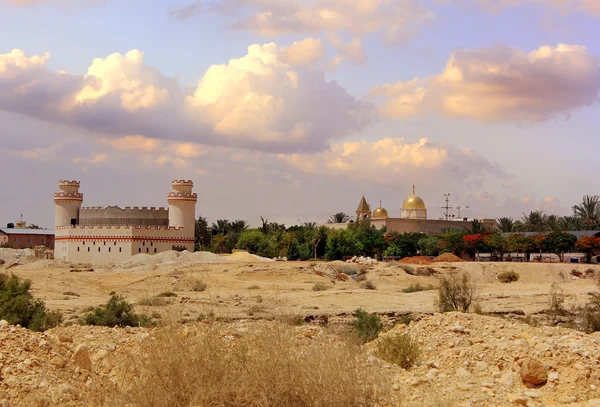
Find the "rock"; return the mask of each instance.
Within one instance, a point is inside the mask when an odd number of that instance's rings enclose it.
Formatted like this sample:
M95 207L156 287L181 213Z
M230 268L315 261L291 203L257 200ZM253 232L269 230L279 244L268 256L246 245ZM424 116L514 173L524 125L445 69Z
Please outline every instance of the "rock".
M521 395L519 395L510 393L506 395L507 399L510 403L512 403L520 405L527 406L527 398Z
M92 363L90 358L89 349L86 345L81 344L77 348L75 352L72 357L72 361L79 367L86 370L92 370Z
M548 376L548 381L555 382L553 381L558 381L559 377L559 376L558 372L550 372Z
M531 358L525 358L521 366L520 375L523 382L534 385L541 385L545 384L548 380L548 376L546 367L539 361L535 359Z
M9 323L5 320L0 320L0 330L4 328L8 327Z
M561 402L566 404L567 403L573 403L577 401L577 398L574 396L566 396L561 399Z
M481 372L483 372L487 370L489 366L490 365L486 362L481 361L476 363L476 369Z
M73 341L73 340L72 336L65 334L59 334L59 341L62 343L72 343Z

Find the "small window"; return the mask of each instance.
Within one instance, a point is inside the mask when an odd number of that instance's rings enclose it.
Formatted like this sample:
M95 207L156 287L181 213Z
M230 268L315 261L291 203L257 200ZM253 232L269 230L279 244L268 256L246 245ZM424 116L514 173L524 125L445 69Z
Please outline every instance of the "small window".
M108 250L109 254L111 252L111 248L109 246Z
M28 243L31 243L31 238L28 238Z
M105 242L104 240L103 245L106 246L106 241Z
M146 250L147 254L149 252L149 248L147 248Z
M138 252L141 253L141 248L140 249L139 247Z
M93 244L94 245L97 243L94 241Z
M45 238L42 238L41 241L43 245L45 242Z
M88 252L90 252L90 247L88 247Z
M82 243L85 247L85 241L84 241Z
M150 246L153 246L153 242L152 243L151 241Z
M115 247L117 244L116 240L114 243Z
M77 249L78 253L80 250L79 246Z
M122 248L119 248L119 252L122 252Z
M101 250L100 246L98 249L98 252L102 251Z
M145 242L143 242L143 246L145 246Z
M155 247L154 249L154 253L157 253L157 249Z

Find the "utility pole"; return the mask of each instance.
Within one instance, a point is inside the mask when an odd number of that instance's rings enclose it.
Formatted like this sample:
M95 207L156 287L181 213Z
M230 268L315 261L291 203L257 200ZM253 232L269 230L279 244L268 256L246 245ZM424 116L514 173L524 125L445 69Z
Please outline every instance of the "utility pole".
M460 212L463 207L459 205L455 208L458 210L458 218L461 218ZM465 209L469 209L469 206L467 205L464 206Z
M450 193L444 194L445 198L445 203L446 203L445 207L443 207L441 208L445 210L445 218L447 222L449 219L449 210L454 208L449 206L449 200L451 195Z

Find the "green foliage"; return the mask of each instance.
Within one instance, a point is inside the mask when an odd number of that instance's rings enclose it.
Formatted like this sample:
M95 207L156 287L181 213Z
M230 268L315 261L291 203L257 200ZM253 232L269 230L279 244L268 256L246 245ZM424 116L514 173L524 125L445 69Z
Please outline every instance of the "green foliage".
M384 253L384 256L389 257L408 257L415 256L419 249L418 243L423 237L424 235L420 233L410 233L400 234L396 232L387 233L384 237L385 242L387 242L388 246Z
M466 232L462 231L447 231L441 235L440 239L441 253L452 253L460 256L465 249L463 238Z
M421 350L417 342L408 334L398 334L394 335L387 335L377 341L375 353L376 356L386 361L397 365L405 369L409 369L417 362L421 355Z
M586 332L591 333L600 331L600 293L590 293L590 301L586 304L584 308L583 319L583 328Z
M300 259L300 253L299 246L296 240L293 240L289 245L287 250L287 254L286 256L289 261L296 261Z
M383 329L383 325L379 316L375 314L371 314L361 309L356 309L356 318L353 325L356 334L364 343L369 342L377 338L379 334Z
M492 255L501 259L503 259L504 255L508 249L508 242L506 238L499 233L493 233L486 236L484 240L485 244L489 249Z
M543 243L544 249L549 251L558 255L562 263L564 259L564 253L571 251L575 246L576 241L577 243L577 236L564 232L553 232L546 235Z
M440 239L434 235L423 237L419 240L417 245L421 255L430 256L435 256L437 257L440 253Z
M358 243L355 236L352 231L348 229L342 230L332 230L329 235L325 252L325 258L330 261L335 260L342 260L344 256L349 256L356 255L358 251Z
M520 277L520 275L514 271L505 271L498 274L497 277L498 280L503 283L510 283L514 281L518 281Z
M416 283L418 284L413 284L406 288L402 289L402 292L407 293L411 293L424 291L435 290L435 289L436 288L431 285L424 286L420 284Z
M199 216L195 223L195 250L206 250L210 248L211 234L206 218Z
M118 326L122 327L127 326L148 326L152 325L152 321L149 316L136 314L133 310L133 305L126 301L124 297L116 295L112 295L106 304L96 307L89 313L83 317L82 322L88 325L108 326L109 327Z
M62 322L62 314L57 311L48 312L43 301L34 299L30 292L31 284L30 280L21 280L18 276L0 273L0 319L4 319L11 324L17 324L35 331L43 331L58 325Z
M269 236L258 230L249 230L241 233L237 241L236 248L246 250L254 254L265 257L275 257L279 255L275 241Z
M442 276L440 283L439 294L436 304L441 313L453 311L468 312L473 302L477 297L477 288L475 284L465 272L460 276L452 275Z

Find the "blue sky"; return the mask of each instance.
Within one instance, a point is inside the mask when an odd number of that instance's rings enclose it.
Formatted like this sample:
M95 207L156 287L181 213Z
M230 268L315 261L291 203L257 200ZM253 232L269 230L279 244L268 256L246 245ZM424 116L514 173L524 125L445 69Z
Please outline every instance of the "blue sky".
M193 0L129 1L40 0L24 7L19 0L0 0L3 25L0 41L0 156L4 168L16 169L0 181L1 191L19 190L20 199L0 199L0 222L7 223L23 212L30 221L52 227L53 211L51 195L59 178L81 179L87 205L108 204L162 206L171 179L192 178L202 192L197 211L211 220L241 218L257 224L260 215L291 224L299 220L325 221L331 212L353 212L363 190L374 208L380 199L394 215L414 182L429 206L432 218L440 215L444 192L450 192L477 217L519 216L533 208L566 215L584 194L597 194L598 94L600 87L600 10L592 0L523 0L519 2L462 0L362 0L363 9L337 0L290 0L283 9L278 1L220 0L216 9L178 18L173 12L194 4ZM385 35L393 36L394 44L385 43Z

